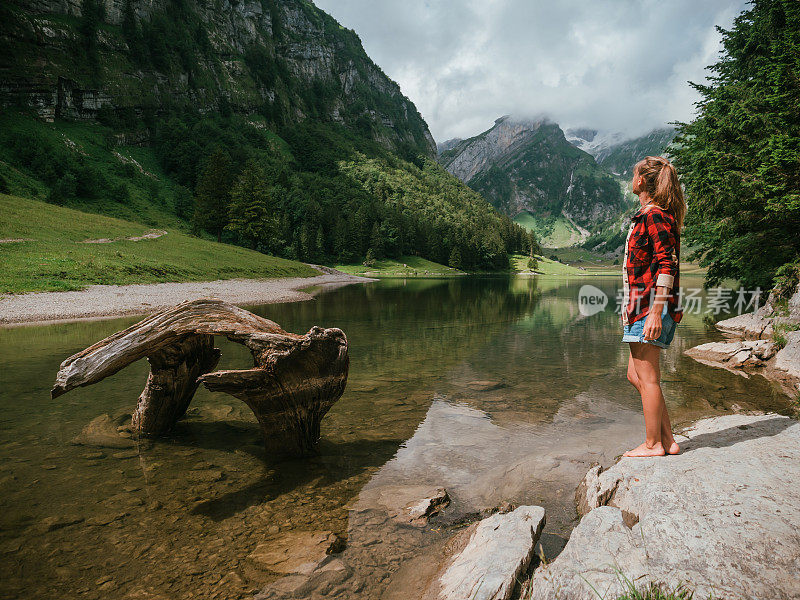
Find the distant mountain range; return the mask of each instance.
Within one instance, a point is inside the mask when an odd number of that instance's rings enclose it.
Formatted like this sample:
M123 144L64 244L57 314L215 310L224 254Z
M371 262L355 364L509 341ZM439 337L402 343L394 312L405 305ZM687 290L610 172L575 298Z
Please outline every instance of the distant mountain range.
M661 154L674 136L673 128L661 128L635 139L626 139L623 134L584 127L563 131L559 125L545 117L528 120L505 116L496 120L492 128L476 136L466 139L453 138L437 145L440 163L450 172L487 198L497 209L509 215L519 223L536 231L544 245L557 247L579 244L593 235L619 230L620 218L632 208L631 197L626 198L627 181L634 163L648 154Z
M566 138L569 142L593 156L598 164L613 174L627 178L632 176L633 165L642 158L649 155L661 155L675 136L675 129L671 127L656 128L645 135L634 138L627 138L621 132L600 131L588 128L572 128L565 131Z

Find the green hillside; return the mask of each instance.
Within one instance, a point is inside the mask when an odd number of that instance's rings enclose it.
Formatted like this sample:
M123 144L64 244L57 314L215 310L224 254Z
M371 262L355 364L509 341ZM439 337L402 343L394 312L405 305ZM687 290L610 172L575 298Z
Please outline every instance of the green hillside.
M42 200L76 209L139 222L151 226L174 227L188 230L194 201L190 190L175 183L164 172L152 147L118 145L113 142L114 132L111 128L96 124L58 120L48 124L26 112L6 109L0 115L0 192Z
M602 261L594 256L587 260L577 260L573 262L562 262L563 258L557 260L541 255L536 255L537 265L534 272L538 275L549 276L577 276L582 277L599 275L604 276L620 276L620 267ZM526 274L532 273L528 267L529 255L512 255L513 270L519 273Z
M0 257L3 267L0 271L0 293L75 290L94 284L119 284L176 281L201 281L244 277L262 278L318 275L318 271L302 263L269 256L239 247L204 240L170 229L157 238L132 241L124 238L139 237L148 232L148 228L140 224L55 206L39 201L0 194ZM114 240L106 243L86 243L86 240Z
M528 230L532 230L536 235L541 246L549 248L557 248L575 245L583 241L584 237L579 230L562 215L545 217L533 214L527 211L523 211L514 218L514 222Z
M446 265L456 259L465 271L508 270L510 252L526 250L527 233L434 162L434 141L414 105L365 53L357 36L305 0L263 1L246 7L238 3L220 11L217 2L128 0L112 5L94 0L80 0L80 9L50 0L32 4L15 0L0 7L0 38L8 50L0 56L0 75L8 85L0 86L0 191L57 205L135 221L151 227L174 228L289 259L325 264L362 262L368 252L377 260L416 256Z

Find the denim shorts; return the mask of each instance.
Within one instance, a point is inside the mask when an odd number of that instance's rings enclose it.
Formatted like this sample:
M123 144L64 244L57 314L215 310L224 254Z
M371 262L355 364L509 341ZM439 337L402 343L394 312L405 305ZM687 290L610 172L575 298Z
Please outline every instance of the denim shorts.
M622 342L626 343L631 342L649 343L657 346L661 348L667 348L673 339L677 325L669 314L665 304L662 314L662 330L660 336L654 340L645 340L643 333L646 317L638 320L630 325L624 325L623 332Z

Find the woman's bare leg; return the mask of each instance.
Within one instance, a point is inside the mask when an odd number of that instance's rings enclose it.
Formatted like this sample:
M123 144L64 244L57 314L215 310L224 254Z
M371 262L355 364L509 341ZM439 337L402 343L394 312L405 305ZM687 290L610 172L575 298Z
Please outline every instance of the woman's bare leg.
M674 439L671 424L665 403L664 402L661 420L661 434L662 446L665 450L667 454L676 454L680 453L680 448ZM633 355L630 354L627 371L627 377L629 381L637 391L641 394L640 386L634 363Z
M652 344L640 343L630 343L631 358L642 402L645 422L646 438L643 444L625 453L625 457L636 457L664 456L665 452L661 440L662 417L664 402L663 395L660 388L660 348Z
M662 440L662 445L668 455L675 455L680 453L680 448L674 438L668 412L664 403L662 415L662 426L661 430Z
M630 343L631 356L638 383L638 387L641 396L645 422L646 438L643 444L627 452L622 456L633 457L639 457L662 456L666 453L661 440L662 418L665 404L660 386L660 348L652 344L640 343Z

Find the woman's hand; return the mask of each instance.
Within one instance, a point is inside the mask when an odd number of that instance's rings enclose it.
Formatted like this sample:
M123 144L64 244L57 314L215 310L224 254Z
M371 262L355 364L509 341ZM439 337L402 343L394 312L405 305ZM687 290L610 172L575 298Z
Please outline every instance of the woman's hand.
M662 320L660 310L657 313L651 310L647 316L643 330L643 336L645 340L655 340L661 335L662 327Z

